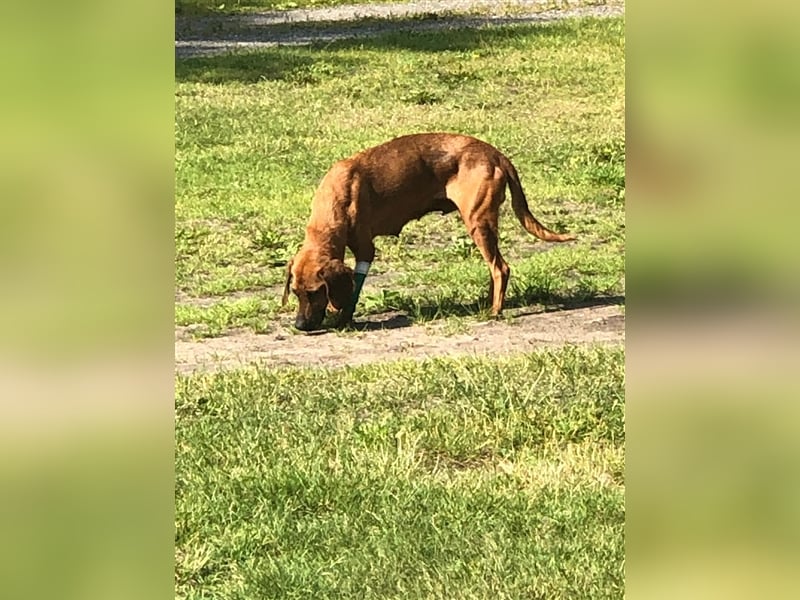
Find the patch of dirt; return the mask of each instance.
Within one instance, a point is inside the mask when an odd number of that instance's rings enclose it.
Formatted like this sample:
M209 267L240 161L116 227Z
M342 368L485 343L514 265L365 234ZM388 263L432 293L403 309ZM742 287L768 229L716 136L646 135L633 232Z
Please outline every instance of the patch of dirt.
M619 344L624 342L624 308L617 304L601 304L592 306L546 311L510 311L514 317L496 321L467 323L459 326L456 333L450 334L447 322L413 325L403 313L385 313L358 320L356 331L344 333L329 331L310 334L296 334L283 324L270 333L237 332L227 336L200 340L175 339L176 372L183 373L229 369L254 364L267 367L288 366L312 366L335 367L401 359L423 359L436 356L490 355L497 356L571 344Z

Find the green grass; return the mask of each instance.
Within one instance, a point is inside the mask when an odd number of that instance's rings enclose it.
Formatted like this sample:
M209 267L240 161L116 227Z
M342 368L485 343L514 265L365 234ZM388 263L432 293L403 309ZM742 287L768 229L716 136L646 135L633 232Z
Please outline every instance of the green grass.
M204 337L221 335L233 328L246 327L258 332L265 331L262 316L264 312L277 309L277 299L244 298L224 299L207 307L177 304L175 311L176 315L176 325L183 326L199 326L196 334Z
M294 305L279 307L285 264L301 243L312 194L321 177L334 161L403 133L442 130L469 133L496 145L516 163L533 212L548 226L578 234L578 242L567 245L543 245L521 229L506 202L501 217L501 248L512 270L507 306L561 302L624 294L624 21L620 19L582 19L543 25L417 33L407 32L309 47L276 48L235 55L176 60L176 285L185 301L176 311L180 324L203 323L202 335L216 335L233 326L265 330L280 317L288 320ZM399 238L377 238L378 251L357 315L394 309L407 310L415 321L484 312L489 275L457 215L430 216L408 225ZM230 295L251 294L258 301L244 309L229 300Z
M176 593L179 598L251 599L256 598L620 598L623 594L624 458L623 349L568 348L501 359L441 359L338 369L254 369L178 378L176 396Z

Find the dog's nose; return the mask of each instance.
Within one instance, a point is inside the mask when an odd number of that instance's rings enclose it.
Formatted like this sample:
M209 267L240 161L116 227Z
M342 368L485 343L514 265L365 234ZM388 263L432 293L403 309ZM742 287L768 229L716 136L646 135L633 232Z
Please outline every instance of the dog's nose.
M295 322L295 326L298 330L307 332L320 329L325 316L324 314L320 316L313 316L309 318L304 316L298 316Z
M302 317L297 317L295 322L295 326L298 330L305 331L309 331L313 329L312 323Z

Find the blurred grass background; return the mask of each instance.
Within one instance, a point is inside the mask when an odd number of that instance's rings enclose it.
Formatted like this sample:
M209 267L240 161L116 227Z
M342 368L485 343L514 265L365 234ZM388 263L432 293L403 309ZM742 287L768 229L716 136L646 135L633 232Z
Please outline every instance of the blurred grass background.
M682 1L659 5L627 3L627 170L628 288L626 385L627 445L627 591L635 598L709 598L796 597L800 591L795 567L800 549L800 487L791 475L800 466L798 388L794 372L800 358L797 314L798 252L793 249L800 187L794 174L800 121L796 109L800 96L799 41L794 32L799 14L797 4L787 2L745 3L711 2L700 5Z
M0 101L0 343L0 598L152 598L173 593L173 308L174 8L162 2L121 3L80 0L68 3L16 3L5 7L0 26L0 67L4 75Z

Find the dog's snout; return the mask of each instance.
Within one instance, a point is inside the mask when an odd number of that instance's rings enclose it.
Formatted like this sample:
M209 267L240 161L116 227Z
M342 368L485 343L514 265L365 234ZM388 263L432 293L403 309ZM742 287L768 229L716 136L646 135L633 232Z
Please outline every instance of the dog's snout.
M310 322L302 317L297 317L295 321L295 326L298 330L305 331L309 331L313 329Z
M323 315L310 318L307 318L303 315L297 315L295 322L295 328L301 331L312 331L320 328L321 323L324 319L324 313Z

